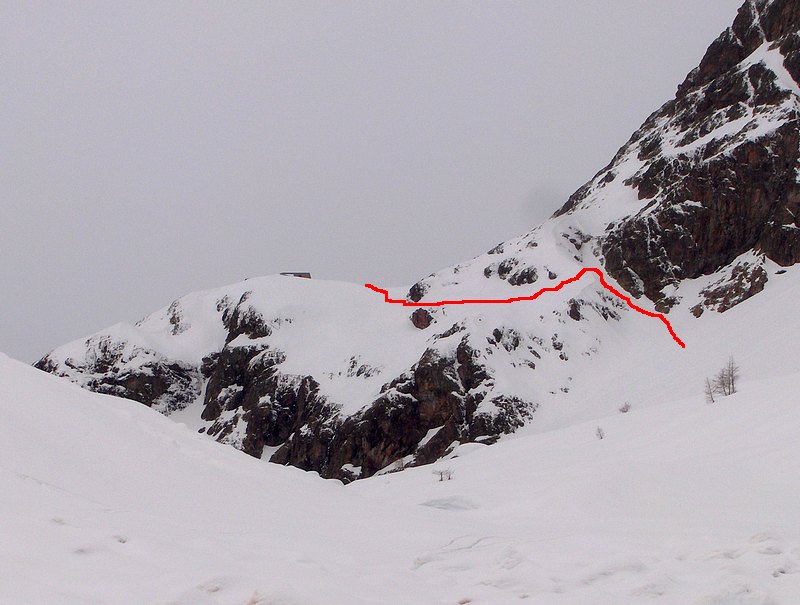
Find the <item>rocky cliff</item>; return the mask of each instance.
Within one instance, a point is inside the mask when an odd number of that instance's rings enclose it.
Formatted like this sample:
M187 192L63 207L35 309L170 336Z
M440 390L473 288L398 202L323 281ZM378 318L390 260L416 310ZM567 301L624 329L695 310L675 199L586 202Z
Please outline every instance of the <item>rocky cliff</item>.
M697 301L696 314L709 307L723 310L763 289L767 274L758 262L735 262L748 251L785 266L800 262L800 186L798 182L800 115L798 101L800 73L800 4L793 0L746 1L732 24L710 47L697 68L692 71L678 88L676 97L650 116L608 166L572 197L557 214L571 214L600 195L607 184L622 178L644 204L641 209L608 225L599 242L607 271L632 293L646 296L666 311L678 301L670 293L684 280L709 275L733 264L729 275Z

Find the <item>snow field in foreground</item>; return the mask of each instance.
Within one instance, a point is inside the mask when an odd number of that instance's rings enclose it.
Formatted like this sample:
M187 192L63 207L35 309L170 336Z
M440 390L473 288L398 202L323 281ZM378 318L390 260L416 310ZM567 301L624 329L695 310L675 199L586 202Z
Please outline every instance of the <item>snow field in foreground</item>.
M0 358L0 404L3 414L0 513L0 603L218 604L501 603L581 604L658 603L721 605L792 605L800 594L800 511L797 488L800 483L800 410L794 393L798 375L742 383L741 392L709 406L698 396L539 434L510 439L491 447L463 446L453 459L344 486L295 469L267 464L201 437L137 403L89 393L4 357ZM452 480L440 482L432 469L452 468ZM595 435L597 425L606 431L602 441Z

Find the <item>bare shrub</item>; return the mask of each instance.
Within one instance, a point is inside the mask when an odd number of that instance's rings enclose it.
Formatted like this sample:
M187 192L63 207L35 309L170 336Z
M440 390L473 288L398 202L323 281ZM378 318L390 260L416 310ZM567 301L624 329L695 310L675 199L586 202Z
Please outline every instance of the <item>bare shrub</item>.
M599 440L600 440L604 439L605 435L605 434L604 430L600 427L598 426L596 431L596 435Z
M709 378L706 378L704 392L707 403L715 403L715 394L716 392L714 386Z
M734 394L737 390L736 385L740 372L738 365L735 362L734 358L731 355L725 367L725 377L728 383L729 390L730 394Z
M454 470L450 468L445 469L434 469L433 473L439 477L439 481L448 481L452 478Z
M631 404L627 401L626 401L617 409L621 413L625 413L629 412L631 408Z
M706 399L710 403L715 403L714 395L725 396L731 395L735 393L737 389L737 383L739 376L740 370L733 357L731 356L726 364L717 373L712 380L707 378L704 390Z

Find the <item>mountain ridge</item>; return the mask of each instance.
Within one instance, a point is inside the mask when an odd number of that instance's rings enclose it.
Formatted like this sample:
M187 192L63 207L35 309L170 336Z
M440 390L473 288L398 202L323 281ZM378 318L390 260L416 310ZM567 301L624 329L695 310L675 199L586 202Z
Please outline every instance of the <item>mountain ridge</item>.
M193 423L199 431L254 455L347 481L395 468L430 463L467 442L492 443L562 406L608 406L580 382L592 363L610 369L621 359L643 368L644 361L630 357L632 333L659 352L675 343L659 343L654 328L597 285L572 286L529 309L436 309L413 313L382 304L361 286L274 276L185 296L133 326L120 325L57 349L42 358L36 366L93 390L128 397ZM406 288L390 288L385 296L416 303L424 299L513 298L526 289L548 287L590 266L603 266L613 286L679 323L681 332L701 331L695 322L710 322L767 289L772 279L800 260L800 190L796 171L800 160L800 12L795 1L745 1L731 27L721 34L679 87L676 96L651 115L607 165L540 226L469 261L435 273ZM594 398L586 404L576 393Z
M646 316L658 319L665 325L670 335L680 347L685 348L685 344L676 334L665 314L648 311L633 303L630 298L626 296L607 282L601 270L594 267L585 267L572 277L561 281L555 286L542 288L531 295L512 297L504 299L469 299L434 301L409 301L405 299L391 299L387 290L378 287L372 284L365 284L365 287L384 296L384 302L413 307L436 307L450 305L475 304L508 304L518 302L528 302L533 301L543 294L551 292L558 292L565 286L580 280L584 275L592 273L597 276L601 285L636 311ZM423 329L428 326L420 326L415 324L415 326Z

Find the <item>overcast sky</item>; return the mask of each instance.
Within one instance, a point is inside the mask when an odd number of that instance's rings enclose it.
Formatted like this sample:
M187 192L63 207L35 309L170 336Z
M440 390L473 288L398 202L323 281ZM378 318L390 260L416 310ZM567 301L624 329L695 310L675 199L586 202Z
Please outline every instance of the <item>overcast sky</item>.
M122 320L132 322L187 293L278 271L305 270L320 278L391 285L408 284L438 269L468 259L537 225L607 162L645 118L667 100L710 43L732 21L741 0L625 0L530 2L74 2L3 2L0 11L0 254L0 352L31 362L54 347Z

